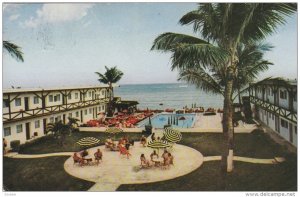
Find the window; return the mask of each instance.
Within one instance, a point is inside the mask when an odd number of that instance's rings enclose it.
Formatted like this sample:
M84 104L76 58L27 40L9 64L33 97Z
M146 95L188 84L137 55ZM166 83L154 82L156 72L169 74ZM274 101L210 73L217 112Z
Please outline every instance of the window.
M35 104L39 104L39 98L36 96L34 96L33 103Z
M35 122L35 128L39 128L40 126L40 121L38 120L36 121Z
M55 122L57 122L61 121L61 116L57 116L55 119Z
M69 113L68 117L72 118L72 113Z
M18 125L16 125L16 131L17 133L21 133L23 131L22 126L22 124Z
M92 114L92 108L89 109L89 114Z
M105 95L105 90L103 90L102 93L102 95Z
M76 117L79 117L79 112L77 110L76 115Z
M269 88L265 89L268 91L266 91L268 96L270 95L270 89Z
M75 99L78 99L78 93L75 93Z
M5 138L6 136L10 136L11 134L11 128L10 127L6 127L5 129L4 127L4 134Z
M60 101L60 94L56 94L58 95L54 96L54 102Z
M89 97L93 96L92 95L91 91L89 91Z
M54 117L51 117L50 119L50 123L54 123Z
M288 122L282 119L281 120L281 125L283 128L287 128L288 130Z
M274 114L272 114L272 120L274 120Z
M87 108L84 112L85 115L87 115Z
M72 98L72 94L70 92L68 95L68 99L71 100Z
M53 95L49 95L48 100L49 98L49 102L53 102Z
M105 108L104 104L102 107L102 110L106 109Z
M15 101L15 106L21 106L21 98L16 98Z
M9 107L9 100L7 99L3 99L3 108Z
M280 98L283 99L287 99L287 92L285 89L284 91L280 90Z
M101 111L101 107L99 107L99 111Z

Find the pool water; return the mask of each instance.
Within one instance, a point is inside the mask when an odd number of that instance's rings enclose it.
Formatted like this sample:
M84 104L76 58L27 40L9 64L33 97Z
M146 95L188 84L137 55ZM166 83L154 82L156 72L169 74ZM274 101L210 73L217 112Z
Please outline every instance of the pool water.
M173 128L189 128L193 127L195 120L195 114L157 114L151 118L151 125L155 128L164 128L164 125L170 124ZM145 119L145 120L139 123L138 126L138 127L142 127L149 123L149 119Z

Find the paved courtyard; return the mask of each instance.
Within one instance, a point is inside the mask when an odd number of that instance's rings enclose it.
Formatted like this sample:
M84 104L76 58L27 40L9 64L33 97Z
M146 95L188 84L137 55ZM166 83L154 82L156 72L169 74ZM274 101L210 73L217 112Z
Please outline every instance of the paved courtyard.
M196 150L186 146L176 144L170 151L174 157L174 165L169 167L168 169L162 169L159 167L153 167L149 169L140 169L140 154L145 154L146 158L150 160L150 155L153 150L151 148L143 147L137 142L129 151L132 155L128 160L126 156L119 155L119 152L114 152L106 150L104 146L96 147L88 150L89 154L93 154L99 147L103 153L103 161L98 165L85 166L81 167L73 162L72 156L67 160L64 165L66 172L75 177L97 183L89 191L114 191L119 185L124 184L147 183L168 180L190 173L200 167L203 162L203 157L201 153ZM161 157L162 150L158 153Z

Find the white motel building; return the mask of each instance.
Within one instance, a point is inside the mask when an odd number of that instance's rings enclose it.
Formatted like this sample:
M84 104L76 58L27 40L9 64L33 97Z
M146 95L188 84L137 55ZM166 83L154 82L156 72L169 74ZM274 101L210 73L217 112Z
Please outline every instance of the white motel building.
M258 119L268 128L272 131L276 133L287 141L294 146L297 147L297 81L285 80L279 81L275 79L271 79L265 81L250 85L249 96L250 94L250 101L254 107L255 115L256 119Z
M56 88L46 89L25 89L21 88L13 89L3 89L3 138L6 139L9 149L11 140L20 140L21 144L36 137L40 137L46 134L46 125L49 123L53 123L61 120L62 122L67 123L69 117L75 118L79 119L79 124L84 123L92 119L96 119L98 114L101 112L105 112L109 94L108 86L97 86L93 87Z

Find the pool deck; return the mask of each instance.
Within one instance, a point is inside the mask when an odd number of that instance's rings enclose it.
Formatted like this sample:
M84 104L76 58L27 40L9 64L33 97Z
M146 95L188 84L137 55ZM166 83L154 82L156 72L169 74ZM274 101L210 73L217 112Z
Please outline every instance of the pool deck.
M222 126L221 122L223 114L218 113L215 115L205 116L202 113L196 114L195 122L193 127L191 128L176 128L182 132L203 132L218 133L222 133ZM249 133L253 131L253 130L257 128L257 124L250 124L242 123L238 126L234 128L235 133ZM105 132L106 128L104 127L79 127L80 131L92 132ZM143 127L139 128L121 128L126 132L141 132L145 128ZM153 131L163 130L158 128L157 128L153 128Z

